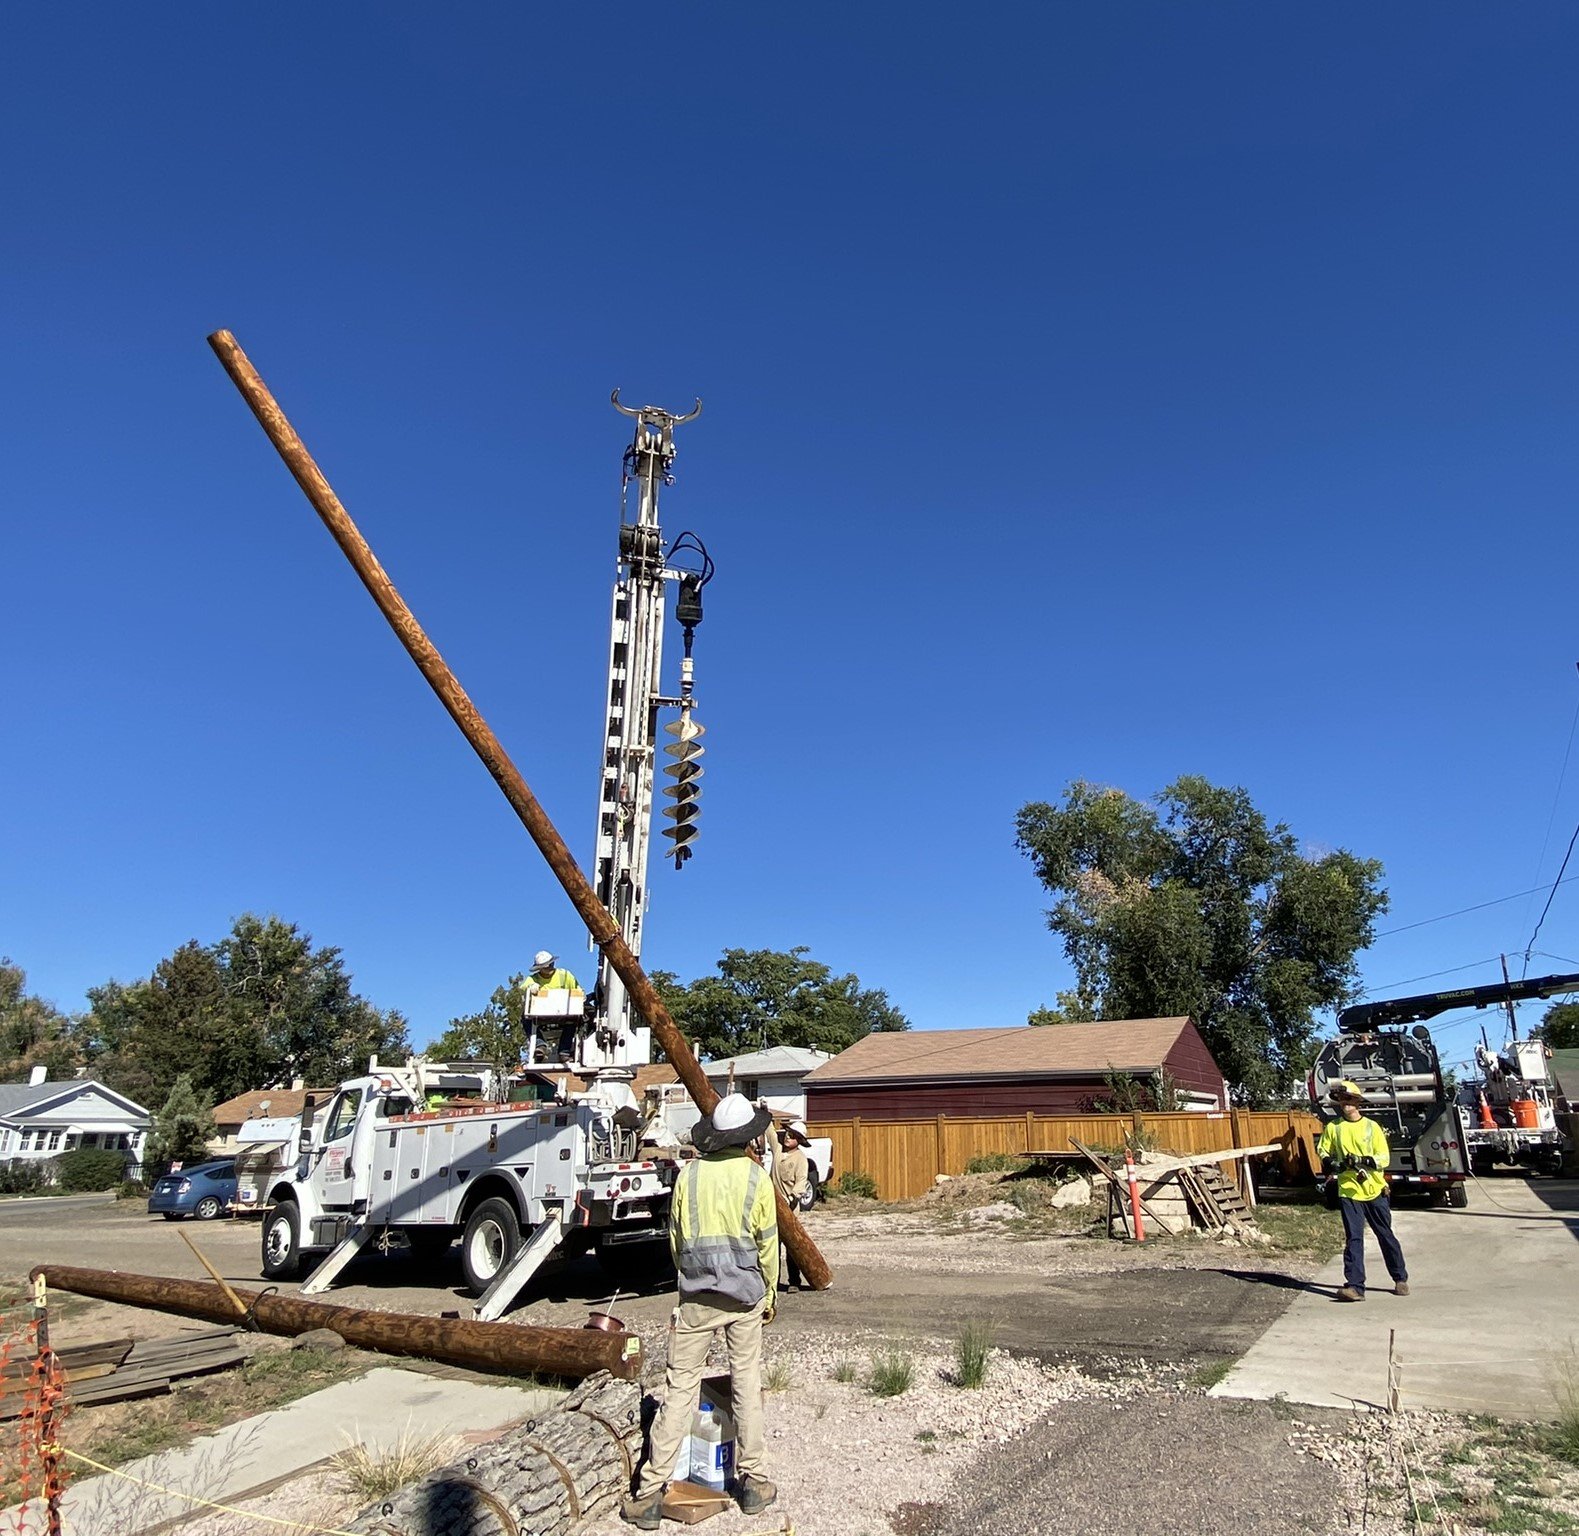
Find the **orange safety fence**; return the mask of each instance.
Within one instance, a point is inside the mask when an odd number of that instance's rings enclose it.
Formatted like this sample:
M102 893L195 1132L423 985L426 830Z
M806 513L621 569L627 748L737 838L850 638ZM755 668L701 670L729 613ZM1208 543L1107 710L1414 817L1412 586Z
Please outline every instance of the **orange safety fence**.
M68 1409L64 1377L55 1354L49 1349L43 1286L38 1282L32 1308L23 1299L0 1312L0 1509L16 1505L0 1518L5 1536L29 1536L60 1531L59 1501L67 1480L59 1443L60 1427Z
M811 1135L831 1139L833 1174L858 1170L874 1177L880 1199L913 1199L931 1187L939 1175L959 1176L973 1157L1071 1151L1074 1139L1097 1148L1119 1149L1139 1128L1148 1146L1177 1154L1190 1155L1279 1143L1287 1175L1297 1177L1302 1172L1301 1139L1320 1129L1320 1121L1308 1112L1223 1111L1219 1112L1010 1116L976 1117L941 1116L911 1120L823 1119L809 1122Z

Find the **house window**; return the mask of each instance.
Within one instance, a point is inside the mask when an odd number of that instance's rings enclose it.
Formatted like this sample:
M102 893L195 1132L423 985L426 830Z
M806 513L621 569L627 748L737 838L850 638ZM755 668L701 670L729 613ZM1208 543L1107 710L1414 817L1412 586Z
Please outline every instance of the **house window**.
M736 1091L749 1100L754 1101L759 1097L759 1080L755 1078L742 1078L737 1081Z
M20 1134L19 1151L26 1152L33 1150L33 1132L29 1129L23 1129Z
M49 1132L47 1151L54 1151L59 1149L61 1144L62 1132L57 1129Z

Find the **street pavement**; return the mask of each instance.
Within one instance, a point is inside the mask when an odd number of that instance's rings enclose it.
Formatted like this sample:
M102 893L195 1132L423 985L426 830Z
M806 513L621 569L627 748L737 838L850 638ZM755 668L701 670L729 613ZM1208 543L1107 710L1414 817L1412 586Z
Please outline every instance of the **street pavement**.
M1469 1209L1404 1207L1393 1214L1410 1273L1410 1296L1395 1297L1373 1240L1367 1237L1367 1297L1363 1303L1337 1303L1333 1297L1343 1282L1341 1257L1325 1266L1213 1391L1213 1395L1341 1407L1386 1407L1390 1334L1393 1340L1404 1406L1535 1419L1553 1416L1554 1390L1565 1358L1572 1366L1579 1327L1579 1181L1509 1176L1472 1181Z

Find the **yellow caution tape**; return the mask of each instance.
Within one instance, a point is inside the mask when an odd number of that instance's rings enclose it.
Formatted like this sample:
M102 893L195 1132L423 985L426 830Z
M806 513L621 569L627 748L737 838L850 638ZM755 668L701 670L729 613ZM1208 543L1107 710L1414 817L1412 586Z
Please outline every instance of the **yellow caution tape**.
M44 1448L105 1473L139 1485L153 1491L182 1499L192 1504L316 1536L358 1536L336 1528L321 1527L309 1523L272 1516L208 1500L187 1492L163 1486L110 1466L62 1446L57 1445Z

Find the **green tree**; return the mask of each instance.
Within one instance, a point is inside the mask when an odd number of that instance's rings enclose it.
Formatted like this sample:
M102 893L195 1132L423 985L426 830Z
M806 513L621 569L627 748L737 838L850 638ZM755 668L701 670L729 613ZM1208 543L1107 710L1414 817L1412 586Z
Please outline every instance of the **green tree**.
M183 1073L214 1101L251 1089L285 1086L298 1077L324 1085L364 1071L368 1055L395 1056L407 1050L406 1021L397 1011L383 1012L355 993L338 948L314 946L311 936L278 918L245 914L222 941L208 947L193 939L158 964L149 978L131 983L109 982L88 992L90 1011L80 1023L79 1038L96 1073L111 1086L146 1104L161 1103Z
M1341 1005L1355 995L1358 953L1371 942L1374 920L1388 908L1380 863L1340 850L1307 857L1285 824L1269 825L1242 788L1220 788L1197 776L1184 776L1148 804L1119 791L1076 781L1058 805L1035 801L1022 806L1016 817L1017 844L1056 903L1046 915L1075 972L1075 986L1056 1000L1066 1021L1191 1015L1241 1102L1275 1102L1307 1068L1313 1055L1316 1012Z
M0 1082L25 1081L35 1066L44 1065L52 1078L70 1076L77 1064L77 1050L71 1035L71 1019L47 1002L26 992L26 973L7 958L0 958Z
M890 1003L884 990L863 988L855 974L835 976L827 965L810 959L804 946L787 951L727 949L718 963L718 975L700 977L682 986L671 972L651 972L653 982L680 1029L710 1057L730 1056L780 1044L838 1053L870 1032L909 1029L909 1020Z
M174 1161L199 1160L207 1156L207 1143L217 1133L211 1110L212 1100L196 1090L189 1075L181 1074L176 1079L162 1107L156 1115L145 1146L144 1163L162 1168Z
M488 1006L473 1014L451 1019L446 1029L428 1048L428 1054L436 1060L467 1060L515 1063L521 1060L525 1038L522 1027L523 998L519 990L525 977L518 973L493 991Z
M1579 1048L1579 1002L1557 1002L1548 1007L1534 1033L1538 1035L1553 1049L1568 1049Z

